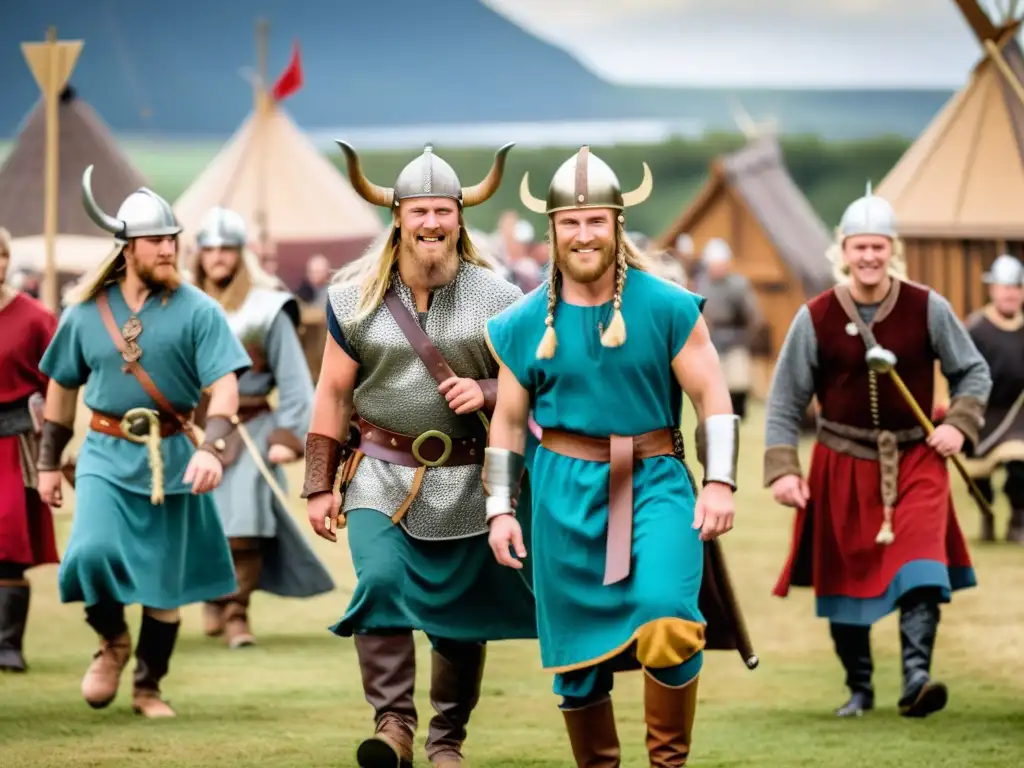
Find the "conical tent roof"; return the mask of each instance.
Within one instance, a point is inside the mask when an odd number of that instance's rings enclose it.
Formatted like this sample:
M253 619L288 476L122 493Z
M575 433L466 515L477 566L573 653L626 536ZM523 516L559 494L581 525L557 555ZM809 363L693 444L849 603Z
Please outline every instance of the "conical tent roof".
M82 203L81 179L85 168L91 164L96 166L93 177L93 189L97 200L104 210L114 213L127 196L148 183L118 146L109 129L95 111L68 87L61 97L59 111L59 156L58 217L56 253L59 270L78 271L91 268L98 259L102 259L113 243L112 236L93 223L84 210ZM12 266L42 269L40 242L44 227L44 187L46 120L44 103L40 100L29 115L12 149L0 169L0 226L6 227L12 235ZM20 242L30 243L31 248L19 249Z
M908 237L1006 239L1024 237L1024 93L1024 56L1015 37L1017 24L998 30L996 45L1009 72L1004 72L991 55L986 55L975 67L965 87L954 95L875 190L893 205L902 234Z
M272 243L310 241L322 243L340 241L367 241L382 231L383 225L376 209L358 195L346 179L312 143L279 105L269 104L264 112L254 111L214 159L175 202L174 210L183 227L186 247L191 247L203 216L212 208L219 205L233 209L245 218L250 239L257 243L262 230L258 215L262 211L265 217L262 223Z

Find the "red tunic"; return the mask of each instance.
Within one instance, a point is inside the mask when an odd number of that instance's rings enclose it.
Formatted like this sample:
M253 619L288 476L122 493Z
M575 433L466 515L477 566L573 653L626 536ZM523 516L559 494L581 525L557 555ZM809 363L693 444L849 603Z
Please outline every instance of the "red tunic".
M784 597L791 586L812 586L819 597L875 598L884 595L899 570L913 561L932 561L953 569L972 567L968 551L954 511L946 461L922 441L900 451L897 498L893 520L895 540L890 546L875 543L883 518L879 462L843 454L818 442L814 447L808 479L811 502L797 512L791 550L773 594ZM819 361L815 384L823 419L863 429L881 428L897 431L918 426L914 416L887 375L877 376L877 424L873 418L864 343L859 336L846 333L849 319L831 289L812 300L808 305L816 333ZM932 408L935 353L930 344L928 328L928 289L901 282L894 306L872 329L879 344L897 354L897 371L927 414Z
M31 566L59 562L56 548L52 515L48 505L42 503L33 489L26 489L23 477L23 455L32 451L35 443L35 434L0 436L0 561L13 562ZM56 330L57 319L43 304L20 292L0 313L0 409L25 401L33 393L45 393L48 380L40 371L38 365ZM34 462L34 455L26 458Z

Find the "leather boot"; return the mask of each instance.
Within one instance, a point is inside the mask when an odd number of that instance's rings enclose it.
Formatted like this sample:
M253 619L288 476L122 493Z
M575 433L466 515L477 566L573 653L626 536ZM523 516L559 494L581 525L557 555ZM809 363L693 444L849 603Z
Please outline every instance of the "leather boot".
M120 677L131 655L131 637L127 631L111 639L101 638L100 647L95 653L92 661L82 681L81 690L83 697L90 706L95 709L105 708L115 699L118 690Z
M692 733L697 705L698 676L684 686L678 687L665 686L645 672L644 679L645 718L647 725L646 742L651 768L675 768L686 765L691 749Z
M1011 511L1011 520L1007 531L1006 538L1007 542L1024 545L1024 508L1016 508Z
M255 645L255 639L251 630L248 618L250 599L258 584L262 563L262 553L260 549L247 544L242 548L232 547L232 551L238 588L236 592L227 598L223 612L225 640L229 648L235 649Z
M939 605L929 602L919 602L902 610L900 618L900 632L903 672L903 692L899 702L899 713L906 717L925 717L944 708L948 700L948 690L944 684L930 680L930 668L940 615Z
M0 671L25 672L28 668L23 655L23 640L26 627L30 596L30 587L28 581L20 580L0 581Z
M203 631L206 636L211 637L218 637L222 635L224 631L224 605L216 602L205 602L203 605Z
M836 710L835 714L840 717L857 717L874 708L874 694L872 682L873 666L870 643L870 627L834 623L830 622L830 630L837 654L846 672L845 683L851 693L849 700Z
M411 768L413 756L413 741L418 722L414 700L415 672L415 644L411 632L392 635L355 635L354 641L360 665L365 698L374 709L375 735L360 744L355 757L360 768Z
M578 768L619 768L621 760L621 751L616 726L612 701L610 697L606 697L596 702L578 709L563 709L562 711L574 758Z
M446 656L436 650L432 651L432 674L430 694L431 703L437 714L430 720L425 753L433 766L451 768L463 765L462 745L467 735L466 727L472 712L479 700L486 655L486 646L478 643L468 643L448 641L445 645Z
M161 697L159 683L168 672L170 659L176 642L180 621L172 623L162 622L144 613L135 653L136 665L133 676L134 682L132 707L134 712L149 718L173 717L177 714Z

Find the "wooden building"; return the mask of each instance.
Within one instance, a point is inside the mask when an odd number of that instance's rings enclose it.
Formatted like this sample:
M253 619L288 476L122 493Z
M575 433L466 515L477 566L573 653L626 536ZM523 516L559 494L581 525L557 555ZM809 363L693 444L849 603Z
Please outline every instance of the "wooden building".
M709 178L690 205L653 244L656 248L671 249L680 235L689 234L698 255L710 238L722 238L729 243L734 255L734 268L751 281L767 325L765 338L756 353L754 395L763 397L769 386L772 366L795 314L804 301L833 285L832 268L824 255L831 241L830 234L786 169L778 142L771 133L753 137L739 150L716 159L711 165Z
M974 0L956 0L959 7L978 40L983 54L963 88L954 95L874 191L892 203L906 247L909 278L931 287L946 297L960 316L965 317L987 301L982 275L1001 252L1024 257L1024 56L1016 37L1021 20L1009 18L995 24Z

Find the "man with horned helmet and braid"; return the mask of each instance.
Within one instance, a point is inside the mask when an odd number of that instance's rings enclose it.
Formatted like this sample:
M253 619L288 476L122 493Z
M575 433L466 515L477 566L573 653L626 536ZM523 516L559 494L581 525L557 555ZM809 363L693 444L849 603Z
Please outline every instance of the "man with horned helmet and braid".
M904 684L897 709L905 717L924 717L946 706L947 688L930 677L941 604L951 602L951 592L976 585L975 575L953 506L946 460L966 442L977 443L983 410L991 385L988 367L948 302L933 290L906 280L901 243L893 210L887 201L869 191L846 208L828 256L836 266L837 285L802 305L790 328L775 368L766 417L764 481L778 503L797 509L792 549L773 594L784 598L791 586L814 587L817 615L828 620L835 650L845 670L850 699L835 711L839 717L858 716L874 707L870 627L898 608ZM935 361L950 384L951 405L941 424L928 436L913 409L932 413ZM797 453L799 429L806 407L814 395L820 405L817 439L806 480Z
M276 280L265 273L246 243L245 220L235 211L217 206L206 214L197 236L198 251L191 269L195 285L217 300L227 315L230 326L250 356L253 366L239 378L239 416L259 453L253 453L238 430L229 437L223 456L224 477L213 493L232 552L238 591L204 604L204 632L209 636L223 635L228 648L242 648L255 644L248 617L251 594L258 588L283 597L310 597L333 590L333 580L302 537L284 502L275 495L286 486L281 465L301 458L313 400L313 382L296 330L300 320L298 303L290 293L278 290ZM274 388L278 394L278 409L272 410L267 398ZM268 472L277 488L264 476Z
M167 201L143 187L127 197L114 217L101 211L92 194L90 165L83 174L84 205L92 220L115 236L113 251L77 289L39 366L49 378L38 463L40 496L52 506L62 506L60 456L73 434L79 388L85 386L84 401L92 414L75 470L75 519L58 576L62 602L84 602L86 619L101 641L81 685L83 697L92 708L106 708L116 696L122 672L131 654L131 640L125 618L125 605L143 606L133 679L132 709L147 717L172 717L176 713L161 696L160 682L168 671L180 624L179 607L236 591L231 556L211 492L222 479L222 457L239 408L237 376L251 365L218 303L193 286L183 284L177 266L178 224ZM201 442L190 417L204 390L210 391L205 433Z
M732 529L739 426L708 329L701 316L704 299L649 272L645 258L625 234L623 209L644 202L652 188L649 168L638 190L623 193L615 173L585 146L556 171L544 202L531 196L525 175L520 192L527 208L548 215L552 270L550 280L487 324L488 341L500 365L497 403L491 426L484 471L491 544L498 562L519 571L527 551L513 503L526 463L531 408L542 439L529 463L533 517L533 571L543 667L555 674L555 685L577 766L619 766L621 753L610 695L615 671L643 668L646 741L651 766L682 766L690 755L698 685L706 641L706 621L698 602L704 571L704 543ZM691 397L699 417L698 444L705 472L699 496L682 456L682 393Z
M1024 265L1012 255L1003 254L996 259L983 279L988 286L990 302L968 319L967 324L971 337L989 366L993 383L978 444L965 461L966 469L990 504L996 499L991 476L998 466L1003 466L1007 472L1003 489L1010 503L1011 517L1006 533L1006 541L1024 545ZM994 522L990 515L983 517L983 540L995 540Z
M467 232L463 209L485 202L498 189L510 144L499 150L489 175L477 186L463 188L453 168L429 148L402 170L392 189L373 185L363 176L355 150L339 141L347 158L350 182L365 199L392 211L393 222L385 237L363 259L360 272L329 287L327 313L329 330L307 439L305 484L309 521L317 534L333 543L338 525L345 525L358 583L347 611L331 631L342 637L354 636L366 698L374 710L375 734L360 745L355 758L362 768L398 768L412 765L417 716L414 703L415 649L412 630L425 631L433 645L430 699L435 710L426 739L426 754L433 766L461 766L468 721L479 699L487 640L536 638L534 601L527 579L495 563L488 548L482 471L487 419L495 400L497 367L482 336L485 321L520 298L522 292L485 266ZM339 469L341 494L334 492Z

